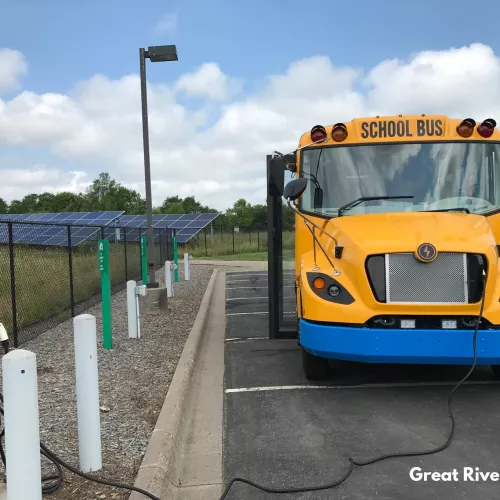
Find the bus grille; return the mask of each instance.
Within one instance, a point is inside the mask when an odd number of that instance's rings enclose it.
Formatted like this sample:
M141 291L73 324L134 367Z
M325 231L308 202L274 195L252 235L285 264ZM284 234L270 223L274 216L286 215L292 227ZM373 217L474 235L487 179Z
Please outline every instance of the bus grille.
M468 303L467 268L467 255L462 253L439 253L436 259L430 263L423 263L417 260L412 253L394 253L385 255L385 272L387 296L387 303L439 304L461 304Z

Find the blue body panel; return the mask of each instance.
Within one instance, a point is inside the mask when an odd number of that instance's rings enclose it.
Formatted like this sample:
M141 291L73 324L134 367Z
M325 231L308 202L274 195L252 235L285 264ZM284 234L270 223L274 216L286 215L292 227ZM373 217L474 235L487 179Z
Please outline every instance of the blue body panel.
M301 346L309 353L316 356L340 360L376 363L426 364L470 365L473 360L473 330L424 330L378 329L348 327L328 325L320 325L301 319L299 329L299 338ZM477 365L500 365L500 330L479 330L477 337Z

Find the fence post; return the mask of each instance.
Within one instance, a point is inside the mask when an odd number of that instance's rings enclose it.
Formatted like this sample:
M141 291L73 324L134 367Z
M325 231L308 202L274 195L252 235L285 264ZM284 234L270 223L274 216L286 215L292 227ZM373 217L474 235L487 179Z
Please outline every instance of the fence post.
M12 329L14 342L14 346L16 349L19 345L18 333L17 316L16 284L15 277L15 257L13 235L13 223L8 221L9 252L10 264L11 292L12 316Z
M258 249L257 247L258 252L260 252L260 230L261 229L257 228L257 245Z
M139 253L140 267L141 274L140 275L142 280L143 272L143 260L141 250ZM141 248L142 234L142 230L143 229L139 228L139 248Z
M124 234L123 242L124 246L124 254L125 274L125 280L127 283L128 279L128 269L127 250L127 228L125 227L123 228Z
M69 274L70 296L71 316L74 317L75 315L75 305L74 294L73 271L73 254L72 250L71 231L71 226L69 225L67 226L68 248L68 256Z
M142 235L140 241L141 266L142 278L142 284L146 285L148 283L148 279L147 256L147 235ZM154 253L154 248L150 250Z
M7 500L42 500L39 418L38 403L37 370L36 355L32 352L20 349L5 355L2 360L3 380L4 412L6 466L7 490Z
M205 227L204 232L204 238L205 242L204 240L205 246L205 253L206 257L208 255L207 248L207 232Z
M173 259L174 257L174 262L176 266L174 270L174 281L177 282L179 281L178 272L178 256L177 241L177 237L176 232L174 229L174 233L173 248L174 252Z
M160 257L159 266L161 269L161 264L165 262L165 247L164 249L165 241L165 230L162 230L160 234Z
M235 229L233 225L232 230L232 242L233 252L233 256L235 253L235 233L234 229Z
M83 314L74 318L74 340L75 362L77 407L80 471L84 473L93 472L102 469L101 439L98 374L96 328L96 318L88 314Z
M250 248L252 243L251 232L251 228L250 226L248 230L249 232L249 238Z
M137 284L135 280L127 281L127 301L128 323L128 334L129 338L133 339L138 338L138 326L137 322L138 318L137 311L137 300L135 291Z

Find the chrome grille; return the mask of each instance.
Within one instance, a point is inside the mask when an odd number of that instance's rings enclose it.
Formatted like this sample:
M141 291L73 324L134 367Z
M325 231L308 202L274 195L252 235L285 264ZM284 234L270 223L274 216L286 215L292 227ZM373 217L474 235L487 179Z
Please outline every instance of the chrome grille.
M465 253L439 253L436 259L430 263L423 263L417 260L412 253L394 253L385 255L386 286L388 303L438 304L450 303L461 304L468 302L467 272L467 258Z

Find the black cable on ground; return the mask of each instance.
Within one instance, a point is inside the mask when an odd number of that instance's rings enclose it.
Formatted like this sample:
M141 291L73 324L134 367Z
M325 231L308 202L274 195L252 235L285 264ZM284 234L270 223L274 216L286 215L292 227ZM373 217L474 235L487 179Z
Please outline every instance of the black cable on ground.
M405 452L389 454L384 455L367 460L359 460L349 457L350 466L346 473L339 479L330 483L322 485L306 487L286 488L273 488L267 487L240 477L235 477L230 480L221 496L219 500L224 500L227 496L233 484L238 482L246 484L268 493L280 494L287 493L301 493L331 489L338 486L346 481L350 476L356 466L361 467L367 466L386 459L408 457L423 456L435 454L444 450L449 446L453 438L455 430L455 421L451 407L452 397L457 390L470 376L476 367L477 359L477 338L478 330L484 310L486 281L483 275L483 291L481 301L480 311L474 331L472 340L473 346L473 364L465 376L454 386L449 395L447 400L448 412L452 423L450 433L448 438L444 444L436 448L425 451Z
M52 452L40 441L40 451L41 455L48 459L56 467L56 473L50 475L42 476L42 494L50 494L56 492L62 484L63 478L63 472L62 467L77 475L87 480L108 486L137 492L152 500L161 500L160 498L144 490L134 486L100 478L83 473L78 470L64 461ZM5 433L5 427L0 434L0 456L6 470L6 460L1 439L2 439ZM3 402L3 396L0 392L0 414L4 417Z

